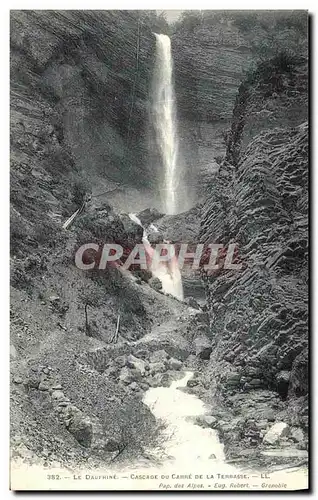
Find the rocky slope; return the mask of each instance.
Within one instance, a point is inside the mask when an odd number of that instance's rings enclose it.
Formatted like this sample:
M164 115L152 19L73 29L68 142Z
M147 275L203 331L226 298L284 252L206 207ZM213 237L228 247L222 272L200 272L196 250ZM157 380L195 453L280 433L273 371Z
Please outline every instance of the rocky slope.
M210 335L213 345L212 356L205 375L227 409L227 418L240 417L246 423L249 417L248 429L227 425L228 443L242 438L247 447L260 444L272 417L300 427L306 432L308 428L308 310L307 305L308 283L308 165L307 82L305 61L275 59L260 65L254 75L241 85L234 110L231 132L228 142L227 156L214 183L202 212L201 241L227 244L233 242L237 243L241 269L217 271L213 276L204 275L210 318Z
M103 197L94 197L82 218L67 231L62 229L62 223L82 204L85 194L91 191L95 194L116 189L119 182L139 186L139 177L147 183L145 144L143 133L148 117L147 101L153 52L152 17L145 12L14 11L11 15L11 339L12 392L11 397L13 456L49 464L56 462L64 464L108 461L127 448L127 453L140 450L136 437L142 434L151 436L157 425L138 395L101 374L87 363L76 362L87 351L117 342L122 343L138 339L161 320L152 310L156 296L163 300L165 314L174 309L174 301L154 291L140 278L132 279L113 270L98 274L81 272L74 265L74 254L80 244L91 241L100 242L118 240L126 249L141 241L140 227L115 213ZM118 317L120 321L118 339L114 338ZM135 67L138 52L138 73ZM143 300L143 285L147 290Z

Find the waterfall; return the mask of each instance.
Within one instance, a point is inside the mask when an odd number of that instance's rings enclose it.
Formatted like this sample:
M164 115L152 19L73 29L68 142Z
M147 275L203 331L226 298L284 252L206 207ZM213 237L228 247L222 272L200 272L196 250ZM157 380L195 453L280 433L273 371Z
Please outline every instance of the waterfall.
M146 254L150 257L151 261L150 270L153 276L158 278L161 282L163 291L172 295L180 300L183 300L183 292L182 279L177 259L172 259L169 266L168 266L166 262L156 262L153 258L154 251L148 239L147 231L146 231L137 215L130 212L129 216L131 220L143 228L143 236L142 240ZM148 227L154 231L158 231L156 227L152 224Z
M187 466L195 464L203 469L206 465L210 471L213 469L218 471L226 469L232 472L236 468L225 465L225 458L223 449L223 445L219 441L217 432L213 429L200 427L191 419L204 415L207 411L203 402L197 396L180 391L179 388L186 387L188 380L193 377L193 372L186 372L184 376L181 380L177 380L171 383L170 387L164 387L152 388L147 391L144 396L143 401L149 408L156 418L160 419L165 423L166 427L162 434L162 446L165 453L173 459L178 466Z
M173 62L171 52L171 45L170 38L166 35L155 33L156 39L156 63L154 75L153 86L152 120L156 136L156 140L159 150L162 164L161 187L161 198L164 209L167 214L176 214L180 209L181 175L180 169L178 165L178 141L176 117L176 110L173 81Z

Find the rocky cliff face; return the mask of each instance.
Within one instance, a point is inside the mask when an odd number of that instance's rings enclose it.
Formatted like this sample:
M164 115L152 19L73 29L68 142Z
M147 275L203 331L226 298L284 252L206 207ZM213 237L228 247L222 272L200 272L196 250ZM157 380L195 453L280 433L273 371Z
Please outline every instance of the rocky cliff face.
M205 196L204 188L209 182L218 168L219 160L225 154L227 137L232 125L232 112L237 96L238 89L248 73L253 74L259 60L264 62L263 67L258 67L257 71L263 73L263 85L267 85L266 76L266 60L282 54L307 56L307 15L304 11L185 11L175 26L171 37L174 57L176 90L180 128L181 146L199 198ZM246 124L244 134L246 138L244 145L263 128L284 125L283 121L289 120L289 125L298 124L296 116L303 113L295 95L298 91L291 75L287 92L286 83L278 81L270 99L266 92L266 108L253 110L250 105L248 116L250 124ZM285 99L281 99L281 115L283 122L275 119L270 106L277 110L278 103L275 98L280 85L285 86ZM305 92L306 84L299 82L302 96ZM243 98L244 92L241 88L239 99ZM286 72L280 79L288 78Z
M233 242L237 243L241 270L220 270L212 276L204 276L209 305L210 329L213 347L209 369L211 384L215 380L217 393L232 406L235 395L243 401L242 406L246 410L244 401L247 395L257 409L255 399L267 390L273 391L273 397L278 394L294 411L290 412L289 421L307 427L307 384L308 258L308 134L307 126L306 67L303 60L286 66L271 59L263 72L259 69L252 78L241 85L234 110L232 128L228 143L227 159L221 167L202 212L201 241L226 244ZM239 412L240 403L238 399L234 405ZM281 406L274 406L277 415Z
M229 23L224 21L212 27L201 25L192 31L172 34L172 39L175 67L176 92L178 97L178 110L181 118L194 118L199 121L210 122L231 119L233 105L240 81L252 58L251 48L247 40L243 37L238 28Z
M218 168L214 158L224 156L225 149L224 134L229 127L238 87L252 59L252 52L249 44L237 27L233 26L231 22L224 21L212 26L200 24L191 30L183 29L177 30L171 37L174 60L175 78L178 114L180 125L181 150L184 154L184 159L191 174L189 175L198 196L204 196L204 186L208 180Z
M119 183L140 185L147 183L147 162L145 133L149 116L147 106L153 55L151 26L146 13L103 11L14 11L11 15L11 88L12 145L13 175L18 181L16 172L23 163L33 166L33 183L41 181L50 183L52 174L72 181L72 174L76 168L75 177L80 176L92 186L105 190ZM36 164L35 152L42 155L42 164ZM55 184L62 180L54 179Z

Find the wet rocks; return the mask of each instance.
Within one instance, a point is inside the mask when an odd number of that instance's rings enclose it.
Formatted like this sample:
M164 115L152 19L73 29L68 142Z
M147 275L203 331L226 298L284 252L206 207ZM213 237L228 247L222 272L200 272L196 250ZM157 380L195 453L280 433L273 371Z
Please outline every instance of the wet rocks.
M215 428L215 427L217 424L217 418L211 415L202 415L197 418L196 421L200 426L204 427Z
M149 366L150 374L153 375L157 373L161 373L165 372L166 368L166 364L163 362L156 362L154 363L150 363Z
M197 378L193 378L189 380L188 379L187 386L187 387L191 388L195 387L199 385L199 380Z
M148 381L149 386L154 388L157 387L169 387L174 379L175 378L174 374L167 372L163 373L156 373L156 374L152 376L147 378L147 383Z
M148 226L152 223L161 218L165 214L160 213L157 209L153 208L147 208L137 214L138 217L144 227Z
M174 358L170 358L167 363L168 369L175 370L180 370L182 366L182 362L181 361Z
M266 444L273 445L277 443L281 438L286 437L289 433L289 427L286 423L282 422L276 422L269 430L265 435L263 439L263 443Z

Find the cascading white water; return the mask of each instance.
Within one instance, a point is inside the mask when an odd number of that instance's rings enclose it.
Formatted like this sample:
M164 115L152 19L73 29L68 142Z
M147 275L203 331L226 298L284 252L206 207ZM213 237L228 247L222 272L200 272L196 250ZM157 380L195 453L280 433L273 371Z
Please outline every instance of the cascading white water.
M163 291L172 295L180 300L183 300L183 289L181 275L177 259L171 261L168 268L167 263L160 262L156 262L156 259L153 259L153 250L149 241L148 238L147 232L136 215L132 213L129 214L130 219L143 228L143 236L142 240L146 251L151 260L150 270L153 276L158 278L161 282ZM151 223L150 227L154 232L158 229Z
M173 81L173 62L171 52L171 45L170 38L166 35L155 33L156 39L156 64L153 85L153 98L152 111L153 123L156 135L156 140L160 152L163 169L161 192L161 196L164 209L167 214L174 214L178 213L180 206L179 194L181 190L181 174L178 164L178 143L175 100Z
M144 394L143 401L149 408L155 417L163 421L165 427L161 434L161 445L149 450L150 454L163 461L160 472L171 474L160 476L170 478L175 470L177 474L192 473L192 480L197 478L201 486L209 490L219 490L223 488L227 490L242 490L243 483L248 483L247 488L256 489L265 484L285 483L288 488L307 489L308 480L306 468L279 469L265 476L263 470L255 470L253 466L248 472L246 463L243 469L226 462L223 446L220 441L217 433L214 429L201 427L195 423L195 418L207 414L207 407L196 395L185 393L179 390L187 386L187 382L193 377L193 372L187 371L182 378L171 383L170 387L151 388ZM250 474L255 478L250 481ZM243 478L245 473L248 479ZM185 481L186 485L191 481Z
M193 464L195 461L200 467L208 465L211 471L212 465L219 470L226 467L224 463L225 459L223 447L218 438L217 432L213 429L203 428L188 420L191 417L198 417L207 413L203 402L193 395L182 392L178 388L186 387L187 383L193 376L193 372L186 372L182 379L172 382L170 388L161 387L150 389L144 395L143 401L150 409L156 418L162 419L167 426L164 432L165 437L163 447L165 454L172 457L179 466ZM227 469L234 470L232 466Z

